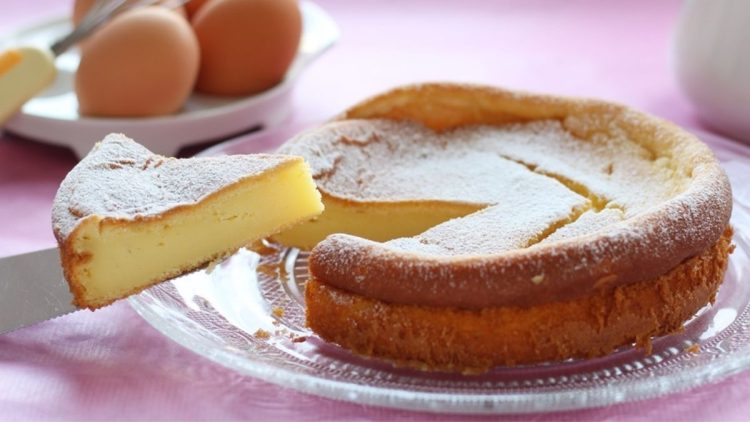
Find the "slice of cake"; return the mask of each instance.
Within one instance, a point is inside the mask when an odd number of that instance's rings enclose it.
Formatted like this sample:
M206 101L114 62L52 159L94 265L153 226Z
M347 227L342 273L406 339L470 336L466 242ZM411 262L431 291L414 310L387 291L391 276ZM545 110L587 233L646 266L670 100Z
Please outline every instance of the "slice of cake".
M250 242L275 233L318 215L323 207L306 163L299 157L280 155L256 155L177 159L156 155L123 135L111 134L100 143L66 176L55 197L52 214L53 229L59 244L64 273L78 306L95 309L228 255Z

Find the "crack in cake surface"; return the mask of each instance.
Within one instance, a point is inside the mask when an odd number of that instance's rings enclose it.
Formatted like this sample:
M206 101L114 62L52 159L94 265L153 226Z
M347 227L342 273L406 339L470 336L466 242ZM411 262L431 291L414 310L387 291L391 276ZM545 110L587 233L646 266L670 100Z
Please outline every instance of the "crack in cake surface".
M594 193L589 188L584 185L559 174L548 171L541 170L538 166L527 162L504 155L499 155L504 159L518 163L526 167L533 172L548 177L557 181L573 192L589 200L593 209L600 211L610 204L610 200Z
M571 191L585 198L589 201L584 207L574 208L568 217L555 222L538 235L529 240L525 247L529 247L541 243L550 238L561 229L569 225L574 224L588 211L592 211L598 213L607 208L620 210L624 215L624 207L614 203L605 197L596 194L590 189L583 184L574 181L564 176L548 171L540 170L537 165L525 162L505 155L500 155L504 159L515 162L524 166L530 171L550 178L558 182L566 187ZM605 168L605 172L610 175L613 173L613 163L609 163Z

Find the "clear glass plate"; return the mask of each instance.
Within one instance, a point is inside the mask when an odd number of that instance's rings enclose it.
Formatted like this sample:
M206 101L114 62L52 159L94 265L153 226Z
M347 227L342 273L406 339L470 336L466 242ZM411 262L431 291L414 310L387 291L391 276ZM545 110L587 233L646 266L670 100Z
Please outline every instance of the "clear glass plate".
M750 168L747 149L707 134L700 135L713 146L724 163L735 187L735 208L733 216L736 248L715 304L702 310L687 323L684 332L654 340L651 356L629 346L603 358L515 368L499 368L482 375L462 375L424 372L395 368L385 362L357 357L338 347L318 339L305 327L303 293L306 274L306 253L263 242L250 249L244 249L211 269L193 273L155 287L129 300L137 312L166 336L201 355L244 374L309 393L347 401L409 409L461 413L519 413L583 408L654 397L715 381L750 367L750 193ZM271 148L299 129L295 127L248 137L213 148L208 154L252 152Z

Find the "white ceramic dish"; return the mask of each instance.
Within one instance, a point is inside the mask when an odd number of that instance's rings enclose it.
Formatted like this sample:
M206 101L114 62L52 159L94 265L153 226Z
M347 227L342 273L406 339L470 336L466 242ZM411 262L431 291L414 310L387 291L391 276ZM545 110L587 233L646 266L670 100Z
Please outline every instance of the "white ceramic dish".
M5 129L20 136L52 144L64 145L73 149L79 157L84 156L94 144L111 132L125 133L153 151L165 155L174 155L181 147L201 142L225 138L255 127L270 127L282 121L291 110L290 103L292 89L297 78L305 67L335 43L339 35L338 27L329 15L317 5L303 0L300 4L303 16L303 33L298 55L282 83L260 94L248 97L221 97L193 94L181 112L174 115L146 118L93 118L80 115L73 87L74 76L79 60L78 52L74 49L57 58L58 76L51 87L24 105L21 111L6 123ZM70 30L70 21L60 18L20 31L0 41L0 47L19 45L31 45L47 47L56 39Z
M209 272L199 271L159 285L129 300L139 314L165 335L189 349L240 373L313 394L358 403L448 413L522 413L594 407L654 397L713 382L750 367L750 189L750 149L708 134L700 134L702 138L711 144L727 169L735 189L735 208L733 219L737 248L732 256L725 281L713 306L705 308L687 323L685 332L655 339L653 355L647 356L629 346L602 358L514 368L498 368L486 374L470 376L399 369L381 361L361 358L319 339L305 327L303 291L307 273L305 252L269 244L260 254L245 248ZM270 151L302 127L281 127L215 146L202 155L213 155ZM257 336L258 330L265 331L270 337ZM699 354L691 352L695 344L700 348Z

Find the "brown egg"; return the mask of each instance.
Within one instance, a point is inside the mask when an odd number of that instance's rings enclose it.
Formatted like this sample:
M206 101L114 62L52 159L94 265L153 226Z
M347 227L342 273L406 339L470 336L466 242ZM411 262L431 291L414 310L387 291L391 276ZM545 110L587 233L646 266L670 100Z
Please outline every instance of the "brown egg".
M71 18L73 25L77 25L83 18L97 0L75 0L72 14ZM178 7L168 7L172 10L184 17L187 18L187 13L184 7L180 6ZM159 0L155 4L165 3L169 4L170 0ZM127 0L126 3L136 2L139 0Z
M73 25L77 26L86 14L97 0L76 0L74 3L71 18Z
M198 10L204 6L206 2L211 0L189 0L184 6L186 10L188 17L191 18L196 14Z
M78 25L88 12L97 0L75 0L71 20L74 26ZM187 12L183 6L175 7L170 6L172 0L157 0L154 5L159 5L163 3L167 3L167 9L171 10L183 17L183 18L188 19ZM88 41L91 37L96 36L92 34L87 37L79 41L77 45L82 48ZM125 0L125 3L136 3L141 0ZM97 29L94 33L107 25L106 23Z
M75 80L75 88L78 99L80 112L87 115L106 116L125 116L129 117L163 115L178 111L190 94L197 76L200 57L197 39L185 19L167 9L159 7L147 7L122 13L97 32L82 49L81 59Z
M256 93L267 89L279 83L283 78L296 54L301 34L302 21L297 0L212 0L199 10L192 20L192 24L199 41L201 50L201 65L196 89L206 93L224 95L244 95Z

